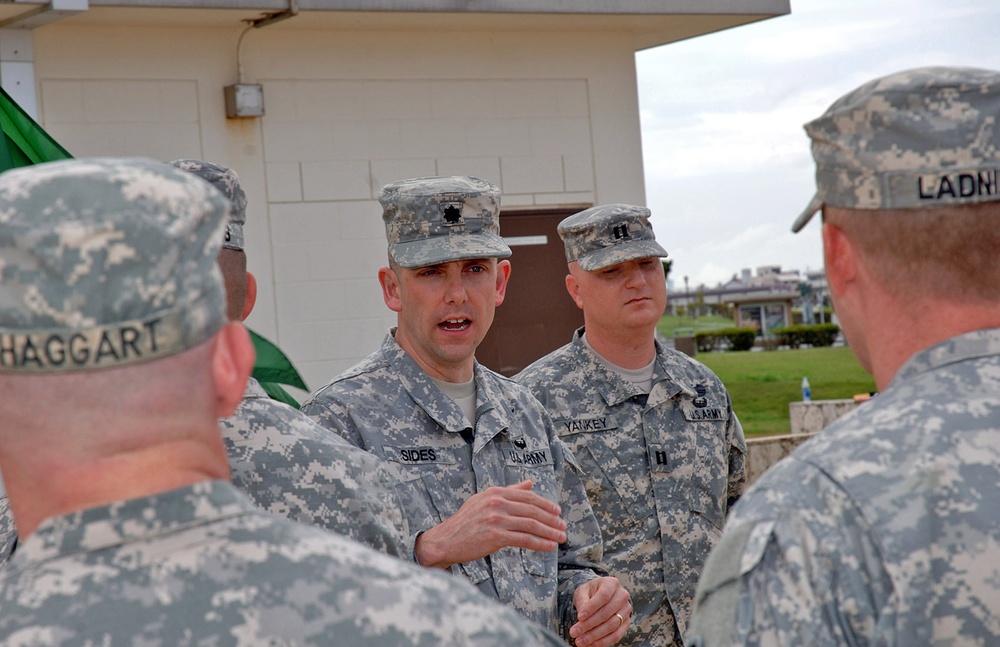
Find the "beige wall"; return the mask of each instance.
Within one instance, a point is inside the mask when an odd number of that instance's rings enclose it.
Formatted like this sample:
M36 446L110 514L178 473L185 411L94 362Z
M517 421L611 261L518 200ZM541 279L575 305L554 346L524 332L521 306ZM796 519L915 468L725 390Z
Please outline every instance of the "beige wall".
M381 300L374 273L386 257L376 195L381 184L406 177L435 174L478 174L502 185L505 207L613 202L645 202L632 37L623 33L573 33L282 30L269 28L248 32L241 47L245 81L264 84L266 115L263 119L226 120L222 88L237 81L236 44L240 29L76 24L66 21L33 32L40 122L75 155L143 155L158 159L198 157L233 166L243 177L249 197L247 241L250 266L260 281L260 298L249 325L280 343L314 389L376 347L393 319Z

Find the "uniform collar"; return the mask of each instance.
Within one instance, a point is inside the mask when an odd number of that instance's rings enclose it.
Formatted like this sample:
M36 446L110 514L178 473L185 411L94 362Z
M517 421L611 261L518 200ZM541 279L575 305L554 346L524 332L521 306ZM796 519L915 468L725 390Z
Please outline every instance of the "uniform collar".
M268 399L269 396L259 382L255 378L251 377L248 380L244 393L243 399Z
M153 537L166 535L187 527L252 512L254 508L230 483L223 481L203 481L192 485L148 496L85 509L71 513L45 519L31 535L19 545L7 568L19 568L25 565L76 553L89 552L120 545L139 539L146 541Z
M934 345L917 353L903 364L891 381L890 388L903 380L907 380L949 364L982 357L1000 355L1000 327L975 331L956 336Z
M424 371L399 345L394 338L394 327L383 341L381 350L391 369L413 401L444 431L457 434L467 428L465 415L457 404L437 387ZM476 361L474 365L474 377L476 384L476 399L477 419L474 423L477 428L475 449L489 441L492 437L509 427L509 415L504 407L502 393L489 370Z
M574 334L571 347L576 356L577 361L587 374L597 375L601 378L593 382L593 387L600 393L607 406L615 406L633 397L645 395L640 388L622 378L616 373L605 366L583 340L585 328L581 326ZM655 358L651 390L648 403L651 407L660 402L671 399L681 392L695 397L695 386L676 381L666 366L666 355L661 345L654 339L655 351Z

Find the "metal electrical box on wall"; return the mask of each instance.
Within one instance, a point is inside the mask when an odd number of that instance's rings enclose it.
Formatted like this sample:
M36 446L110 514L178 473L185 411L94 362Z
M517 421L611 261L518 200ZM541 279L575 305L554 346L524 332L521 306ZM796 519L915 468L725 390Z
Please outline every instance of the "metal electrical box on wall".
M264 116L264 101L262 84L234 84L224 88L225 93L226 113L227 118L258 117Z

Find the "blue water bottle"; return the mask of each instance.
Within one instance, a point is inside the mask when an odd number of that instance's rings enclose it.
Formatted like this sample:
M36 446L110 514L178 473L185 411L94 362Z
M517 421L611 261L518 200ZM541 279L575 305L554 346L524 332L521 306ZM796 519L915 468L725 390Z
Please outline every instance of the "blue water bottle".
M802 400L807 402L811 401L811 390L809 382L807 377L803 377L801 384L802 396Z

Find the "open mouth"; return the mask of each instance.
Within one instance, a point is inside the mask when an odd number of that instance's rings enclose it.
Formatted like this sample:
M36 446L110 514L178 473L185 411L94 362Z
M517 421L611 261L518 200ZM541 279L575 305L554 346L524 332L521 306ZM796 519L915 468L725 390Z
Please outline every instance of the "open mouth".
M448 319L438 324L438 327L444 330L455 332L467 329L471 324L471 320L465 319Z

